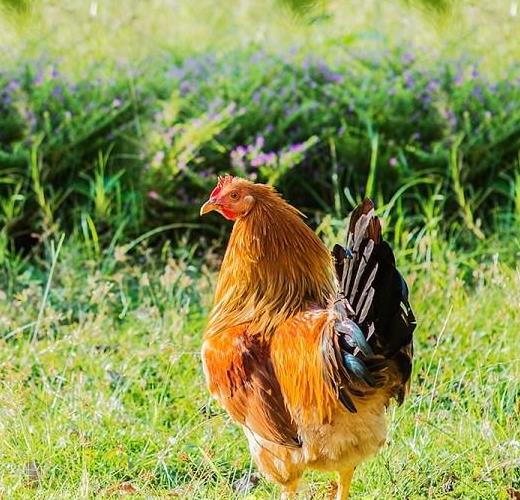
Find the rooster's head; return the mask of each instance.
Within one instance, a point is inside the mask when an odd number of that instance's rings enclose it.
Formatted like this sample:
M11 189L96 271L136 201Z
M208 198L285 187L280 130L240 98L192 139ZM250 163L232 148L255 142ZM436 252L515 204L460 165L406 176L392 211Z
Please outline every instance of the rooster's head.
M215 210L229 220L235 220L245 216L250 212L255 203L255 198L253 194L255 185L247 180L229 175L218 178L217 184L211 193L208 201L203 204L200 211L200 216Z

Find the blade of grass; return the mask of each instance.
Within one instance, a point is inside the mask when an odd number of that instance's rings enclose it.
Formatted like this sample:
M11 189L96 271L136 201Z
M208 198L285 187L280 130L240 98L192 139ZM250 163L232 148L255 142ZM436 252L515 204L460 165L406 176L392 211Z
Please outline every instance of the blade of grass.
M31 334L31 341L33 341L37 338L47 302L49 294L51 288L52 280L55 269L58 259L61 248L65 238L65 234L63 232L55 249L54 242L55 241L51 241L51 265L44 292L40 306L37 319L33 330Z

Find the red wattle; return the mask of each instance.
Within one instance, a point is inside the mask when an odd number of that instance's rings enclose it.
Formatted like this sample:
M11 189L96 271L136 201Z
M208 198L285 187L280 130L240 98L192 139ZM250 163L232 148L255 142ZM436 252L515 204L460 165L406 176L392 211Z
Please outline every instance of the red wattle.
M224 208L222 208L221 211L222 215L227 219L232 221L236 220L237 216L234 212L228 209Z

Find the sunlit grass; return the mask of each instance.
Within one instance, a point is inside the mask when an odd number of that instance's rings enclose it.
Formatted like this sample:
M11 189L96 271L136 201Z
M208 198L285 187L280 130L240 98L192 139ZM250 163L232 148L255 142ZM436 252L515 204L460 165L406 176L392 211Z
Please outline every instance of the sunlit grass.
M16 64L27 58L41 57L61 60L62 69L76 76L84 75L85 68L102 61L116 65L126 61L136 65L161 52L173 52L181 58L201 52L224 53L253 45L271 52L286 51L292 47L305 47L307 51L330 60L350 46L360 46L367 50L383 51L387 48L405 43L419 51L426 62L431 57L481 58L483 68L491 74L502 73L518 60L519 51L516 36L520 19L514 2L453 2L453 12L440 16L416 6L422 2L362 0L336 0L332 2L315 2L315 7L307 15L298 16L278 0L259 2L226 0L216 4L209 0L200 0L196 2L163 0L116 2L83 1L53 2L33 2L30 16L0 15L0 41L4 61Z
M119 249L98 259L88 259L79 245L67 240L59 255L36 337L31 342L51 264L48 259L45 273L29 267L19 278L12 294L1 293L0 406L0 491L8 498L71 498L114 495L124 491L141 496L172 494L182 498L243 498L234 482L254 472L242 433L209 398L205 387L198 352L214 279L214 259L210 254L202 261L181 250L154 257L144 246L136 247L128 257ZM518 382L520 375L520 274L502 262L502 257L478 259L469 277L463 256L435 254L433 263L418 271L405 264L419 324L416 337L416 357L411 394L402 407L390 409L390 442L376 459L360 467L353 486L353 498L507 498L507 488L520 488L520 431ZM324 499L331 476L311 474L303 490ZM275 490L262 480L250 491L250 498L271 498Z

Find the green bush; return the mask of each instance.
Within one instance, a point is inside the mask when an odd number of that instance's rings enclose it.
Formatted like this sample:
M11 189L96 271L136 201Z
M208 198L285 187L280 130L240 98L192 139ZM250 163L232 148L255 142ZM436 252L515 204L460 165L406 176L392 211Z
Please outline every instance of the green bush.
M433 199L438 218L447 224L456 221L480 237L485 229L496 223L495 207L506 207L510 213L520 193L518 158L520 146L520 90L517 67L511 69L511 78L491 83L479 73L477 64L463 61L439 62L426 69L415 63L414 54L398 49L381 56L347 50L332 63L294 53L283 57L252 50L232 53L224 57L205 55L183 60L154 60L138 74L131 68L118 68L117 77L69 82L53 65L41 62L0 75L0 185L3 252L27 249L56 230L77 231L98 245L113 240L114 235L135 236L151 228L173 222L187 227L198 222L198 208L220 172L229 172L277 185L291 201L311 213L318 210L342 217L358 199L365 195L374 196L382 207L397 203L409 222L417 223L424 214L426 204ZM88 75L99 74L96 67Z

